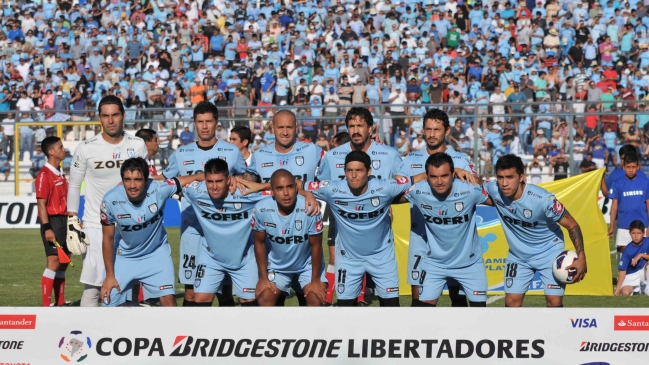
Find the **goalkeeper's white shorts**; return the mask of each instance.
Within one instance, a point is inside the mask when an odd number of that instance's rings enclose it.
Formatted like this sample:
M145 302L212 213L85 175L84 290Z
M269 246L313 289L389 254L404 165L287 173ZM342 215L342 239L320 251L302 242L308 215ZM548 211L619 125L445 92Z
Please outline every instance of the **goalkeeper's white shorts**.
M83 230L90 241L86 253L82 255L83 261L82 274L81 272L80 282L88 285L101 286L105 275L105 268L103 259L102 242L103 236L101 227L88 227L84 225Z

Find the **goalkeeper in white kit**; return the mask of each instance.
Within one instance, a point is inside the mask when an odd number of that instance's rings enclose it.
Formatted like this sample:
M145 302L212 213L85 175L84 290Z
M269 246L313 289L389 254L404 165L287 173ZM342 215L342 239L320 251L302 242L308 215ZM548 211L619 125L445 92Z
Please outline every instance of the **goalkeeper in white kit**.
M124 131L124 123L125 109L120 99L111 95L101 99L98 110L103 133L83 142L76 148L70 169L70 177L68 195L68 247L72 253L83 256L83 266L80 281L85 284L80 306L85 307L98 307L100 290L104 276L104 266L102 248L102 229L100 219L100 205L105 194L120 183L120 167L125 160L135 157L148 158L145 142L140 138L128 135ZM83 218L83 229L77 214L80 202L80 186L85 179L85 202Z

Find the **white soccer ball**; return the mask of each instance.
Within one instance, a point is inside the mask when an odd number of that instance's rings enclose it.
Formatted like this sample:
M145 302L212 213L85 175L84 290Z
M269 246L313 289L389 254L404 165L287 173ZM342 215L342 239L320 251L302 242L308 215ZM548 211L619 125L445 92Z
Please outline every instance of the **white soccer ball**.
M578 259L578 255L575 251L569 250L565 250L558 255L555 259L553 265L553 274L557 281L563 284L570 284L574 281L577 270L573 268L573 269L566 270L566 268L573 264L574 261Z

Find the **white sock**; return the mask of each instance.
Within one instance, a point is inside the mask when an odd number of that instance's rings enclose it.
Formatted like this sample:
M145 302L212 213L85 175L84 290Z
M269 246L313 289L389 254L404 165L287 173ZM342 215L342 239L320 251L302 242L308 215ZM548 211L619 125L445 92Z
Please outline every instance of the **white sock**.
M335 266L328 264L327 269L327 273L335 273Z
M100 287L85 284L83 294L81 298L80 305L82 307L98 307L99 303Z
M43 276L44 277L51 279L54 279L56 275L56 272L52 270L46 268L44 271Z

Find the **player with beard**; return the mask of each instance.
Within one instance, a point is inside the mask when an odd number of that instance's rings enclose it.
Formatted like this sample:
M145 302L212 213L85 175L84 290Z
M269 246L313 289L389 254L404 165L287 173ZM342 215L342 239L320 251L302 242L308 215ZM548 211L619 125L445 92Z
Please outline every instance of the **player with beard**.
M371 159L372 174L369 178L384 179L389 179L394 176L401 162L398 152L394 148L376 143L372 140L372 136L374 128L374 122L372 114L368 109L360 107L351 107L347 113L345 122L351 141L340 145L327 153L322 160L316 176L318 181L335 180L345 179L345 157L352 151L364 151ZM336 251L335 246L329 245L329 264L327 268L327 280L329 284L326 302L331 303L334 287L334 275L333 271L335 263ZM365 306L364 297L366 279L364 278L359 302Z
M587 262L585 253L583 236L579 225L567 210L553 194L540 187L526 183L525 168L521 158L515 155L509 154L500 158L495 165L497 181L486 182L483 186L498 212L509 247L509 251L505 273L505 307L521 307L525 295L536 272L540 274L543 285L547 307L563 307L563 298L565 285L558 283L554 277L552 270L555 259L565 248L564 236L561 226L566 229L579 257L565 270L575 270L573 283L583 280L587 271Z
M70 169L70 179L67 199L68 211L68 247L72 253L79 254L84 251L74 252L81 233L90 241L83 257L83 267L80 280L85 285L80 305L84 307L97 307L99 302L100 290L104 276L104 264L102 248L103 237L100 219L100 205L105 194L111 189L118 185L120 181L119 169L124 161L129 158L138 157L147 158L147 149L145 143L141 138L127 135L124 131L124 122L125 110L121 100L113 95L102 98L98 106L99 118L104 132L82 143L76 148ZM78 216L80 201L80 187L85 178L85 201L83 219L83 233Z
M224 140L216 140L216 126L218 122L218 109L214 104L205 101L197 104L194 109L194 122L197 140L190 144L179 147L169 159L169 166L155 179L167 179L175 177L202 173L207 162L212 159L221 159L226 161L231 175L241 175L246 169L245 162L240 152L236 146ZM200 225L194 211L187 201L181 200L181 234L179 272L179 282L185 285L185 290L183 306L194 306L194 291L193 287L196 277L197 266L196 261L201 246L205 244ZM218 297L220 306L234 306L234 301L227 287Z
M426 162L429 156L435 153L444 152L453 158L454 170L462 170L467 171L471 174L476 174L473 164L465 153L456 151L446 144L446 137L450 131L450 126L448 115L440 109L431 109L423 116L424 126L423 131L427 148L408 154L400 166L395 176L413 176L425 171ZM411 204L411 228L408 253L408 282L412 287L412 306L415 307L421 304L418 297L419 291L417 287L424 279L424 275L421 269L421 260L426 257L429 250L427 240L425 219L419 209ZM453 280L449 280L449 294L453 307L467 307L466 296L459 294L460 286Z

